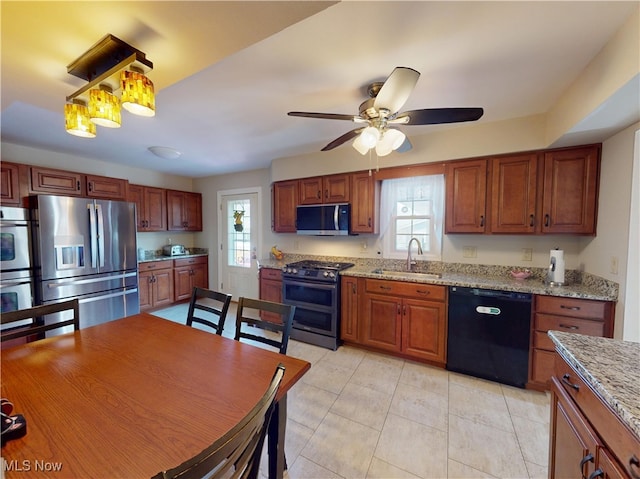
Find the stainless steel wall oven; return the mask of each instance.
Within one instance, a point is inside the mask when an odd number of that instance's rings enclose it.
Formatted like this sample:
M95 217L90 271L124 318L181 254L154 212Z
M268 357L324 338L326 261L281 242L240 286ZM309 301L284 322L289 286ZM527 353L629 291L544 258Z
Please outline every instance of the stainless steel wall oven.
M290 338L336 350L339 344L340 292L339 271L351 267L353 263L338 263L314 261L303 261L295 263L287 264L283 269L283 303L297 306Z

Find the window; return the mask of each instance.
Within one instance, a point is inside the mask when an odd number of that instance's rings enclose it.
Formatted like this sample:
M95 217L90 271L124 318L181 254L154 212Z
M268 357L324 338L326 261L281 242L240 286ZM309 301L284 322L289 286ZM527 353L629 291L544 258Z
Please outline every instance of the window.
M251 267L251 243L250 239L251 231L251 220L250 199L241 199L227 202L227 217L228 225L227 229L229 236L228 247L228 265L249 268ZM240 217L239 224L236 219L236 215ZM233 214L237 212L241 212L241 215Z
M407 258L407 247L411 238L416 237L420 242L424 253L421 259L434 260L441 260L444 202L444 175L429 175L416 177L382 180L381 201L381 236L383 247L383 257L388 258Z

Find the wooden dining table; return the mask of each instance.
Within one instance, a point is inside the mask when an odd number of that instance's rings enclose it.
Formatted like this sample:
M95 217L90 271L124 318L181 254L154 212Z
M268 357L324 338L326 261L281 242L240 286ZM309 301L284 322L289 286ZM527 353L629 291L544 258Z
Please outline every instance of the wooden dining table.
M149 478L160 471L176 466L203 450L239 422L259 400L266 390L278 364L284 364L285 372L277 397L277 407L269 428L268 442L275 452L269 454L269 477L282 477L284 466L284 438L286 419L286 393L311 368L308 362L193 328L146 313L131 316L70 333L4 349L1 353L1 394L14 404L14 413L23 414L27 422L27 435L8 441L2 449L5 477L123 479Z

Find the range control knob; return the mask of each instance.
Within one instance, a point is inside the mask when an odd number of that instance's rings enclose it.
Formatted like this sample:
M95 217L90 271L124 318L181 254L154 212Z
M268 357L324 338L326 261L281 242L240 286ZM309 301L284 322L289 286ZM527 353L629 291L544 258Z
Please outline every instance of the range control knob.
M324 277L328 277L329 276L329 272L328 271L324 271L323 275Z
M335 278L335 276L336 276L334 272L329 272L329 275L327 275L331 278Z
M294 274L297 274L298 270L295 268L294 268L290 271Z

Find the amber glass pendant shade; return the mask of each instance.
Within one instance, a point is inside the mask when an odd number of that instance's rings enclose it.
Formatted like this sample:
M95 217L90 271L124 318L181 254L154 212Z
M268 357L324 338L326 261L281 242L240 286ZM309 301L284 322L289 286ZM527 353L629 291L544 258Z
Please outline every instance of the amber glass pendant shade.
M119 128L121 125L121 109L119 99L111 93L110 88L100 85L100 89L93 89L89 91L89 114L92 122L98 125L111 128Z
M125 71L121 72L121 86L122 90L121 103L123 108L132 113L140 116L151 117L155 115L155 99L153 82L140 72L134 71Z
M85 103L74 99L74 103L70 104L65 104L64 108L65 124L65 128L67 132L73 135L86 138L96 138L96 126L90 119L88 109Z

